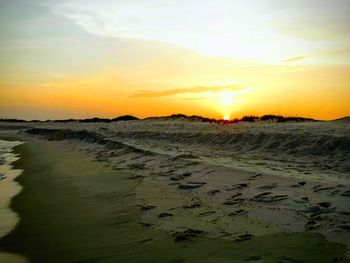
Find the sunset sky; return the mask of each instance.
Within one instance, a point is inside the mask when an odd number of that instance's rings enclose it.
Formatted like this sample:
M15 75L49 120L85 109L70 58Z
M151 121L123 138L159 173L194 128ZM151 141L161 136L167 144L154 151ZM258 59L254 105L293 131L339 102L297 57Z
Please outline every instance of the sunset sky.
M330 119L350 115L350 1L346 0L182 0L119 0L0 0L0 118L48 119L63 118L108 117L130 114L140 117L166 115L176 113L193 114L218 118L225 116L235 118L250 114L262 115L267 113Z

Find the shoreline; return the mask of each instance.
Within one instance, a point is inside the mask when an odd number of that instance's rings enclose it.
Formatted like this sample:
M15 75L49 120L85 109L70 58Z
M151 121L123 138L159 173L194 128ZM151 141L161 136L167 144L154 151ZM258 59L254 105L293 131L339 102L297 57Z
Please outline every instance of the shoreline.
M19 145L23 143L19 141L5 140L0 139L1 144L2 156L2 161L0 165L0 173L2 177L0 181L0 219L1 217L0 226L0 239L8 234L14 230L20 219L17 213L11 209L10 205L14 197L20 193L22 189L21 185L16 182L16 178L22 173L22 170L13 168L13 163L21 157L14 153L14 148ZM28 261L24 258L16 254L2 253L0 250L0 261L10 263L24 263Z
M173 232L157 225L144 225L144 217L147 211L143 211L145 204L138 193L145 191L145 185L140 190L140 184L145 178L137 177L132 169L119 170L108 167L109 163L95 159L78 147L65 142L51 142L37 140L17 148L23 158L15 163L15 167L24 168L24 173L17 179L24 188L23 192L13 199L11 207L20 212L22 220L15 230L0 242L0 247L29 257L32 262L63 262L95 260L93 262L117 262L114 260L126 260L130 262L142 262L146 258L151 262L159 262L190 259L196 262L210 262L216 258L224 262L242 262L251 256L261 257L262 254L267 260L276 259L284 255L309 262L328 262L336 257L342 262L348 262L340 258L345 256L346 248L340 244L329 242L323 237L316 233L275 234L262 236L241 242L234 242L220 238L208 238L205 233L185 242L175 242ZM85 244L78 244L77 235ZM163 225L168 222L166 218L161 220ZM74 228L67 226L67 223L74 224ZM17 240L21 240L23 244L15 244ZM322 244L323 248L317 248L318 244ZM88 217L90 222L84 222ZM285 246L280 248L281 242ZM35 248L41 246L42 250ZM252 252L253 247L258 248ZM76 235L71 235L71 230Z

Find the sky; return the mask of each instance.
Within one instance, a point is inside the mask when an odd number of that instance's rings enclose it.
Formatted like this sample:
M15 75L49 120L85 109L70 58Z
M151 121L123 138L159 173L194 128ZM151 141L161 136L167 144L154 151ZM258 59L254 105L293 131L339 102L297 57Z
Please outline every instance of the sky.
M247 115L280 114L288 116L301 116L328 120L350 115L350 0L344 0L182 0L13 0L0 0L0 118L47 119L102 117L112 117L129 114L141 117L167 115L175 113L193 114L216 118L237 118Z

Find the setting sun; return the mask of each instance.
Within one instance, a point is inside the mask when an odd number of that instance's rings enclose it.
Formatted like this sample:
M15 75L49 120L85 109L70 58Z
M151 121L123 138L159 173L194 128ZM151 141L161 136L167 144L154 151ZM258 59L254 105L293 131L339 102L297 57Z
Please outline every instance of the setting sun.
M224 115L223 118L223 120L230 120L230 116L228 115Z

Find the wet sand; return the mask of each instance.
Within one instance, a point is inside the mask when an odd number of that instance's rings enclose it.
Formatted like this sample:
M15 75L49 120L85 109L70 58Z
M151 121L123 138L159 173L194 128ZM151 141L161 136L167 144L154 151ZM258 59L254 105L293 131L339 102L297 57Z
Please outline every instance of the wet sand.
M15 227L19 220L18 215L12 210L10 208L11 199L19 193L22 189L20 185L16 181L15 183L15 178L19 176L22 170L16 169L12 169L12 162L18 159L18 158L11 150L12 147L16 145L21 142L15 142L5 141L1 140L0 154L1 158L0 163L0 226L0 239L4 236L11 232ZM6 253L0 253L0 262L13 263L24 263L27 261L22 256Z
M173 232L157 225L145 224L144 216L151 207L144 207L145 203L137 192L145 192L139 189L142 178L133 174L128 170L115 169L106 162L98 161L90 155L78 150L74 145L61 142L49 142L41 140L33 140L16 148L16 152L21 153L21 159L15 163L15 168L24 169L23 174L16 179L23 187L23 191L12 200L11 208L18 213L21 219L15 230L0 241L0 250L25 256L32 262L311 262L345 262L346 246L328 241L318 233L281 233L252 237L242 235L240 240L230 240L222 238L208 237L201 227ZM163 213L159 218L165 223L169 214ZM170 192L167 203L173 200Z

